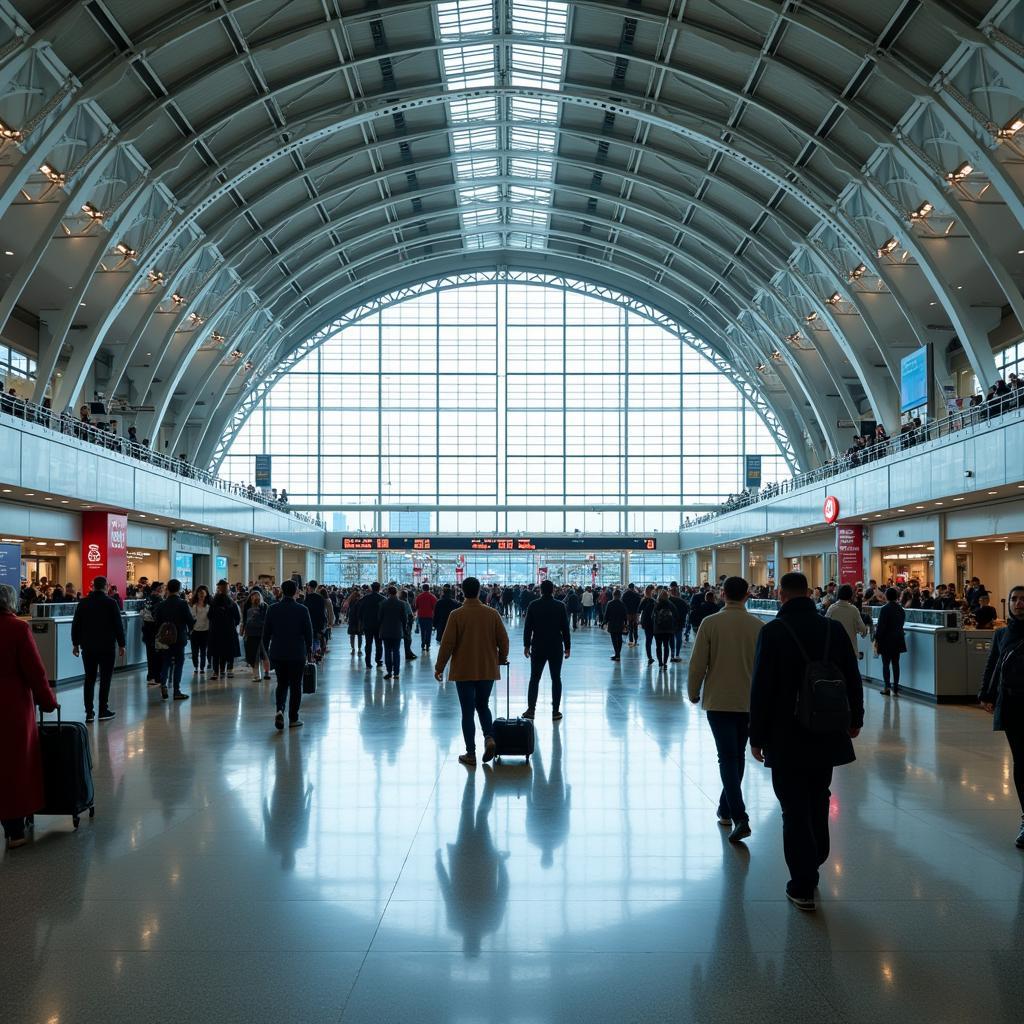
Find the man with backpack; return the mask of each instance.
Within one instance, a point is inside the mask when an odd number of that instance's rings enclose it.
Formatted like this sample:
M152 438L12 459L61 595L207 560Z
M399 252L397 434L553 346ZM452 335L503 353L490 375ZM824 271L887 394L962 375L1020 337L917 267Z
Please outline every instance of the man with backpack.
M156 628L155 647L162 660L160 672L161 700L168 700L168 682L173 686L173 699L181 701L189 699L181 690L181 680L184 663L186 642L195 620L187 603L180 593L181 585L180 580L172 579L167 582L166 589L167 597L158 606L155 612Z
M780 582L780 609L776 618L761 628L754 661L750 711L750 742L753 756L771 769L773 787L782 809L784 854L791 877L785 895L799 910L815 910L814 892L819 880L819 867L828 859L830 788L834 767L855 761L852 739L859 734L864 718L863 688L855 652L845 629L839 621L820 617L810 596L807 579L802 573L785 573Z

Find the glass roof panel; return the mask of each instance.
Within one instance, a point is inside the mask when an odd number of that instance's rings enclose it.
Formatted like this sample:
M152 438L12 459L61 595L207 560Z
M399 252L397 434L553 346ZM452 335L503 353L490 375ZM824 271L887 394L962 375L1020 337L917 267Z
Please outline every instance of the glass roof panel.
M452 132L452 147L457 152L467 152L471 150L493 150L497 148L497 133L495 128L475 127L473 128L457 129Z
M443 51L443 64L448 90L495 85L495 48L491 45L484 44L472 46L465 46Z
M497 117L497 96L469 96L467 97L453 97L448 100L450 122L457 123L480 121L494 122Z
M470 156L469 158L456 161L456 176L460 179L470 179L484 177L493 177L499 174L498 159L491 157L478 157Z
M438 20L442 39L493 33L493 0L456 0L456 2L437 3Z
M527 156L512 157L510 164L510 174L514 177L534 177L539 179L550 180L553 176L553 161L539 156Z
M502 244L502 237L500 232L496 231L487 231L468 235L465 240L465 247L471 249L499 248Z
M517 33L542 35L550 37L564 38L567 26L568 7L566 3L551 2L551 0L513 0L511 9L512 19L512 32Z
M515 96L511 98L511 107L512 119L516 121L530 121L555 124L558 120L559 110L559 105L558 101L537 97Z
M510 134L510 146L513 151L535 151L541 153L554 153L556 135L553 130L527 127L512 127Z
M463 220L465 225L470 226L492 223L500 223L499 209L495 208L484 208L482 209L469 209L462 211Z
M513 44L511 51L510 81L513 86L536 87L554 89L560 87L564 63L564 53L561 49L545 46L538 46L523 44Z

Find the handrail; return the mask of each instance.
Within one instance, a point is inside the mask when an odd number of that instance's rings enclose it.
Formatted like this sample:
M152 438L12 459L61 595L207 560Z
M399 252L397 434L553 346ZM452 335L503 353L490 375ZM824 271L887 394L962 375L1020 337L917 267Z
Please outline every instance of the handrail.
M75 438L168 472L183 479L197 480L212 487L286 513L310 525L326 530L326 520L305 513L291 510L287 503L266 496L258 491L250 491L238 484L221 478L180 458L173 458L153 450L149 446L75 418L68 410L58 415L48 407L17 396L4 393L0 397L0 412L61 434Z
M904 425L899 434L835 457L823 466L795 476L789 481L769 485L758 492L745 492L726 503L718 510L683 522L682 529L710 522L727 513L828 480L840 474L907 451L920 445L971 429L1024 409L1024 387L1018 387L1007 394L993 397L944 417L921 425L918 421Z

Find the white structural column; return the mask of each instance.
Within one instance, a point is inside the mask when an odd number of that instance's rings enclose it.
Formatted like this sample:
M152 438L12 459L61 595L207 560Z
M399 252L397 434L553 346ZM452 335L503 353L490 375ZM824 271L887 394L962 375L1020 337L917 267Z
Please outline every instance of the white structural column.
M773 544L774 570L773 576L776 587L783 574L783 543L781 537L775 537Z
M284 547L278 544L276 551L276 570L275 579L278 586L284 581Z
M739 559L739 575L749 582L750 578L750 549L748 544L741 544L739 550L740 554Z
M248 539L241 542L240 561L240 571L241 579L244 585L248 586L251 578L250 571L250 543Z
M710 559L709 582L713 585L717 584L718 574L718 549L713 546L710 551Z

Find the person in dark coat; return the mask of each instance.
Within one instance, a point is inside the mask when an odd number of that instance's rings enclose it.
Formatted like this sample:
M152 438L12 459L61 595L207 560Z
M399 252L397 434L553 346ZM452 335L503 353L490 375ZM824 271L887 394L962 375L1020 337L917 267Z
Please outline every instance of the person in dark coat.
M310 580L307 585L304 603L306 608L310 615L314 636L314 651L318 653L324 639L324 635L327 627L327 618L326 601L324 597L318 593L318 581Z
M212 665L213 678L222 678L234 676L233 667L234 659L241 656L241 646L239 641L238 628L241 622L241 616L238 606L228 593L228 584L224 579L217 583L216 592L210 603L209 622L209 654Z
M348 620L347 631L351 645L351 653L354 655L362 652L362 634L360 622L359 606L362 596L361 591L358 588L354 589L347 602L347 612Z
M876 650L882 661L883 688L881 694L899 696L900 672L900 655L907 651L904 628L905 618L905 611L900 602L900 596L896 588L888 588L885 593L886 603L880 611L876 625L874 642ZM890 673L892 682L890 690Z
M160 680L162 658L155 645L157 626L155 614L157 608L163 600L163 583L155 581L150 584L140 612L142 637L147 656L147 683L151 686L157 685Z
M115 661L115 647L122 658L125 653L125 636L120 610L116 602L107 595L107 579L99 575L93 581L91 592L76 606L71 629L71 639L75 658L81 653L84 671L84 697L86 723L95 720L94 698L97 673L100 681L99 704L99 719L103 721L111 719L116 715L109 707L109 696Z
M829 856L828 816L833 768L856 760L852 740L859 734L864 718L863 689L856 656L846 630L839 621L820 617L809 594L807 579L802 573L786 573L780 581L780 608L776 619L766 624L759 633L753 669L750 714L750 744L754 758L771 768L773 787L782 809L784 856L791 875L785 895L801 910L814 910L814 890L819 882L819 869ZM807 660L822 658L828 644L828 661L843 674L850 711L849 731L811 732L798 721L795 710Z
M359 603L360 628L365 640L365 663L367 668L371 668L371 663L374 658L374 646L376 665L380 666L383 662L382 641L378 629L379 610L385 599L380 592L380 582L373 581L369 594L365 594Z
M56 696L47 681L45 670L29 624L17 617L19 597L14 588L3 583L0 587L0 648L4 653L0 669L0 819L9 849L25 845L25 819L38 811L45 803L43 768L35 706L48 713L58 707Z
M621 599L626 609L628 630L628 643L631 648L637 646L639 637L639 611L642 598L634 583L630 583L622 595Z
M708 616L716 613L720 609L713 590L709 589L704 592L700 600L694 601L691 605L690 617L689 622L695 634L699 628L700 622Z
M161 656L160 679L162 700L168 699L168 681L173 685L173 699L178 700L187 700L189 696L181 691L181 679L184 662L184 649L195 620L186 601L181 595L181 582L176 579L170 579L166 586L166 597L158 606L155 612L157 628L157 640L159 641L162 626L166 623L174 626L176 637L174 643L162 649L158 642L157 649Z
M623 629L626 625L628 613L622 598L622 591L616 588L612 593L612 597L604 607L604 623L612 640L613 648L613 655L610 660L619 661L621 657Z
M570 622L566 605L553 599L554 583L546 578L540 585L541 597L530 604L527 610L524 627L524 655L531 660L531 673L528 690L528 707L522 716L532 720L535 716L540 678L546 664L549 669L552 687L552 719L557 722L563 717L560 708L562 692L561 671L563 660L570 658L571 640Z
M984 673L978 700L986 710L993 714L993 729L1004 732L1011 751L1013 778L1022 813L1020 831L1015 842L1016 847L1024 850L1024 586L1016 586L1009 593L1007 604L1007 626L996 631Z
M384 680L398 679L400 670L403 644L405 638L407 623L410 613L408 604L399 598L397 587L391 584L387 591L387 598L381 603L378 614L378 632L384 647L385 669Z
M447 584L442 587L442 594L434 608L433 627L439 643L445 630L450 614L458 608L458 604L453 595L451 586Z
M277 674L275 728L283 730L286 699L290 727L301 727L299 716L302 693L302 680L305 665L312 655L314 638L312 623L307 608L295 600L298 587L294 580L284 580L281 585L282 599L268 609L263 632L263 645Z

